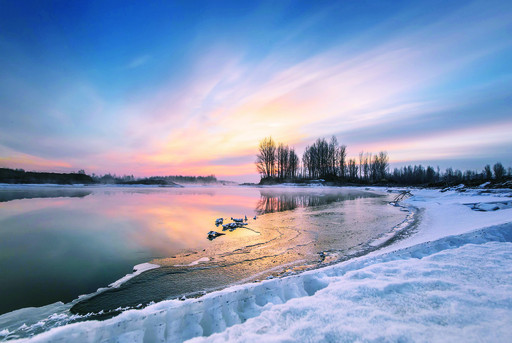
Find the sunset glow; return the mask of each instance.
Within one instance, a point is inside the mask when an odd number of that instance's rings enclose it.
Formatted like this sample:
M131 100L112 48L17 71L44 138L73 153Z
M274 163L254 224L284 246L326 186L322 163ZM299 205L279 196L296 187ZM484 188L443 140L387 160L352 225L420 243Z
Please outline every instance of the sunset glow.
M355 156L362 150L370 152L388 151L391 164L400 165L417 161L441 165L449 158L456 167L473 169L499 160L510 166L512 160L512 5L509 1L441 2L330 2L178 2L97 2L5 1L0 6L0 141L0 167L47 171L73 171L84 169L89 173L132 174L138 176L161 175L215 175L222 180L253 181L258 179L254 163L258 142L267 135L296 148L299 153L317 138L335 135L339 142L348 146L348 156Z

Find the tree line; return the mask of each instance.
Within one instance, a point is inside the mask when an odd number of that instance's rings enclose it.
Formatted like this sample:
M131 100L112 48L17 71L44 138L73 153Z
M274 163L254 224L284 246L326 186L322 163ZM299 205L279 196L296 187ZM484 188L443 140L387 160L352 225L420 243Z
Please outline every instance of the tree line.
M95 182L91 177L82 172L74 173L61 173L39 172L26 171L21 169L0 168L0 183L17 184L91 184Z
M469 185L474 184L480 184L486 181L504 181L512 178L512 168L506 169L501 162L497 162L492 166L487 164L482 171L467 170L463 171L449 167L445 171L441 172L439 167L435 168L431 166L424 167L421 165L411 165L400 168L395 168L389 176L390 181L406 185L427 184L445 183L448 184L465 183Z
M271 137L266 137L259 142L255 165L261 177L261 183L322 179L330 181L370 184L375 183L392 183L410 185L445 183L478 182L488 180L503 180L512 177L512 168L506 169L499 161L492 167L487 164L481 172L467 170L463 172L457 169L448 168L442 173L438 167L415 165L396 168L390 173L389 166L389 157L386 151L375 153L361 151L356 157L347 158L347 145L339 144L336 137L332 136L330 140L319 138L313 144L306 146L302 158L299 158L294 148L284 144L275 142Z
M93 173L92 178L96 183L109 184L161 184L184 183L188 183L207 184L220 182L214 175L202 176L185 176L181 175L159 176L152 176L144 178L137 178L132 175L128 175L118 176L116 174L112 174L108 173L103 175L97 175Z
M213 184L218 183L228 183L217 179L214 175L202 176L185 176L181 175L159 176L154 176L143 178L137 178L131 175L116 176L118 175L109 173L102 175L97 175L94 173L87 175L83 169L73 173L57 173L43 172L27 171L20 169L0 168L0 183L21 184L42 184L46 183L51 184L114 184L135 185L139 184L150 185L171 185L175 183Z

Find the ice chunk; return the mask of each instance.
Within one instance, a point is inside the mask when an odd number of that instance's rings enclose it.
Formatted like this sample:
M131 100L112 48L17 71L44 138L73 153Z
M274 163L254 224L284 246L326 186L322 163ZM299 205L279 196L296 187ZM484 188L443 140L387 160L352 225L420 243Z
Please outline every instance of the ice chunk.
M499 209L501 208L497 205L499 204L483 203L481 203L476 205L476 208L482 211L494 211Z
M187 266L191 266L198 265L200 263L207 262L211 260L207 257L204 257L199 259L195 261L194 261Z
M109 287L117 288L121 286L123 283L145 271L157 268L161 267L160 266L155 264L147 263L137 264L133 269L133 273L125 275L124 277L110 284Z

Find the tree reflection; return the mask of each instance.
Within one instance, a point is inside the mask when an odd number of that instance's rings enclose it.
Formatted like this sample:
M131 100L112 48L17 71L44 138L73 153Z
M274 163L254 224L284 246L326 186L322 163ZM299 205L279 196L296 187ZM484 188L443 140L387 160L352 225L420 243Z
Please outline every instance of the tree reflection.
M260 215L267 213L281 212L295 209L299 207L306 207L326 205L331 203L367 197L373 197L377 195L369 193L348 193L344 192L326 193L312 193L290 192L260 191L260 198L257 204L255 211Z
M41 188L39 189L10 189L0 190L0 202L6 202L14 200L26 199L47 198L72 197L77 197L81 198L87 196L93 192L89 190L63 189L47 189Z

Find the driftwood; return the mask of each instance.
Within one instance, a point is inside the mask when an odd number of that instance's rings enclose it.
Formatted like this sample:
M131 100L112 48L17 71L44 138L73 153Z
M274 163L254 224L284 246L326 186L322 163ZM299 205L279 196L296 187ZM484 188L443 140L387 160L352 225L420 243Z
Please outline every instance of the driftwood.
M410 196L412 196L411 192L407 190L403 191L401 191L390 203L391 205L396 206L399 204L397 203L405 199L405 197Z

